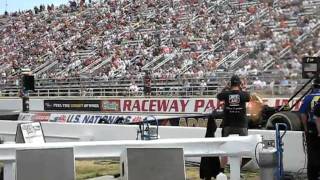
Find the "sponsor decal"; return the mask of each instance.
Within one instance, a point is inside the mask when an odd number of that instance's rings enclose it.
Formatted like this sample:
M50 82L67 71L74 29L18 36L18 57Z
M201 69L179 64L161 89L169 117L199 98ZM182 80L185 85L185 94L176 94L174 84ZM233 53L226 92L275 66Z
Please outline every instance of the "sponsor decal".
M120 110L120 101L119 99L117 100L107 100L101 101L101 109L102 111L113 112L119 112Z
M31 113L20 113L18 119L20 121L32 121L33 117L35 114Z
M32 116L32 121L37 121L35 122L40 121L48 121L50 116L50 113L46 112L38 112L33 115L35 116Z

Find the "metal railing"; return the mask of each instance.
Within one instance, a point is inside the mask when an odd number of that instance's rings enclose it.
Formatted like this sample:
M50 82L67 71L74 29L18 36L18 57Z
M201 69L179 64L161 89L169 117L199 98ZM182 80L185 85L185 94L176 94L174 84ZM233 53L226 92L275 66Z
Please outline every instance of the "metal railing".
M105 84L104 86L98 87L82 87L78 86L72 87L46 87L39 89L37 89L33 92L29 92L29 96L34 97L66 97L70 96L87 97L142 97L146 96L144 90L144 85L138 85L138 90L134 91L130 89L129 85L124 85L114 86ZM225 86L209 84L206 86L194 85L190 86L178 85L170 84L172 85L160 85L152 86L150 95L147 96L160 97L215 97L217 93L221 92L224 87ZM263 97L287 97L293 94L302 86L302 84L294 85L279 85L277 84L273 86L268 85L266 86L257 86L251 85L247 87L247 91L256 93ZM0 91L0 97L16 97L20 95L20 92L19 88L13 88Z

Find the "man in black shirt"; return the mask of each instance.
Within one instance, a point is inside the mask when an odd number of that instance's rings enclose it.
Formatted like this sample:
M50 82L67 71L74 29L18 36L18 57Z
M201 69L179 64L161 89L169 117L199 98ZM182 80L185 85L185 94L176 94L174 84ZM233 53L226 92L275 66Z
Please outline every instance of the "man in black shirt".
M320 150L320 78L313 79L313 85L312 90L309 94L305 96L299 110L301 114L301 121L303 125L306 139L307 151L307 170L308 180L316 180L320 179Z
M246 103L250 101L250 95L248 92L242 91L241 84L241 80L238 76L234 75L233 75L231 79L230 86L231 84L230 88L227 88L217 95L217 99L220 101L224 101L224 117L223 122L222 137L226 137L230 135L231 134L237 134L240 136L244 136L248 135L248 122L246 116ZM221 161L222 172L225 166L227 161L227 157L223 157Z

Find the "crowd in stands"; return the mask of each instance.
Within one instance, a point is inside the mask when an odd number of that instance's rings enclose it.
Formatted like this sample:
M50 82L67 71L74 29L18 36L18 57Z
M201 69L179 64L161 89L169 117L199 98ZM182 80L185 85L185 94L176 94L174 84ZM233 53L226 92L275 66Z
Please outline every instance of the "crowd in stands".
M319 23L320 1L314 0L219 0L215 1L209 0L131 0L79 1L72 0L67 4L56 7L54 5L42 6L23 12L7 13L0 17L4 23L0 25L0 61L1 83L18 78L21 68L28 68L36 74L38 79L55 78L63 79L73 77L93 77L105 80L117 78L128 79L143 79L144 70L152 71L153 78L166 79L174 79L178 77L205 79L215 76L215 71L235 71L242 76L257 75L266 69L266 65L277 70L286 78L298 78L301 70L301 57L306 56L320 55L320 33L318 29ZM256 86L262 86L258 79L254 79Z

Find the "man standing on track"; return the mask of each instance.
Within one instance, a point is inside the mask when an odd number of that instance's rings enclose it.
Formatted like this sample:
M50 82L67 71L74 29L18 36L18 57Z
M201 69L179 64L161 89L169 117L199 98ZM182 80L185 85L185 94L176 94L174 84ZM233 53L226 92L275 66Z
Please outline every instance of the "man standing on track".
M220 101L224 101L224 118L223 122L222 137L226 137L232 134L236 134L240 136L247 136L248 134L248 121L246 117L246 103L250 101L250 95L247 91L242 91L241 84L241 80L238 76L234 75L233 75L230 82L230 88L225 88L222 92L217 95L217 99ZM227 157L222 157L221 162L221 171L224 171L224 168L227 162Z
M307 147L308 161L307 168L308 180L316 180L320 179L320 153L319 155L320 149L320 78L316 78L313 82L313 85L311 93L307 95L304 99L301 108L300 106L301 120L303 125L306 138Z

